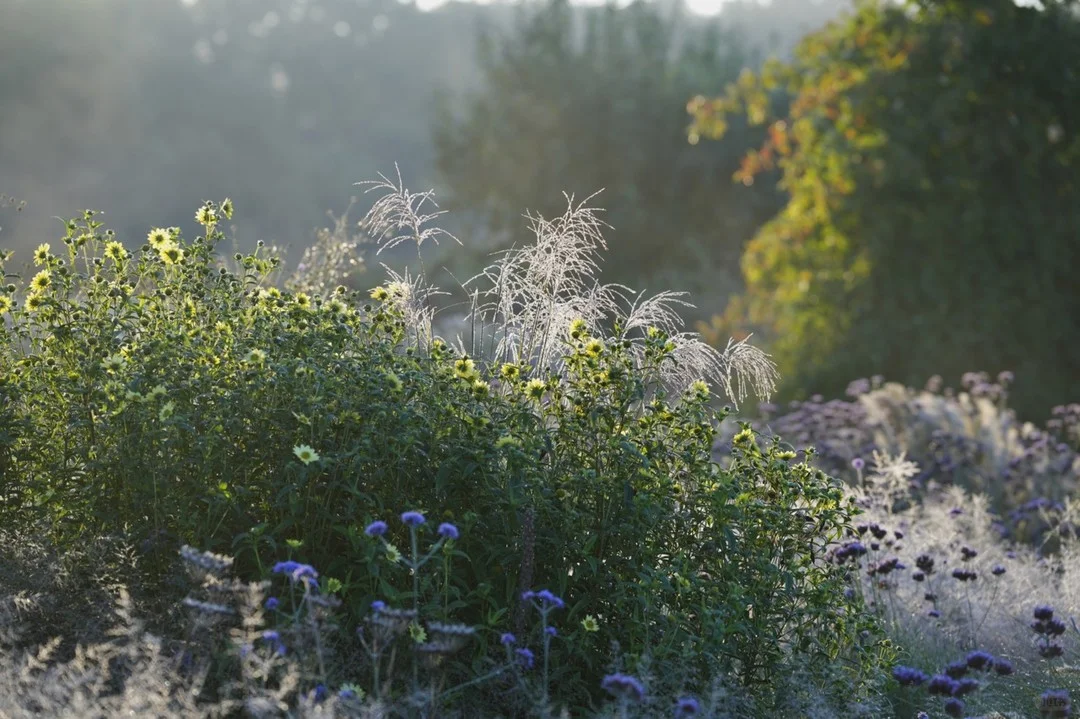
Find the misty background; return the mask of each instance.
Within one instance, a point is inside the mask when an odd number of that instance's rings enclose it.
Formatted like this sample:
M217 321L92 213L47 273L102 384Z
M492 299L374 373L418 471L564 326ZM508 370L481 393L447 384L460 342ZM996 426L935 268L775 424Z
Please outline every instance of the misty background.
M866 309L861 318L838 320L823 310L791 332L778 318L747 311L748 322L732 321L731 299L746 288L747 248L755 236L766 239L794 204L775 167L746 182L733 181L751 149L768 142L773 129L729 114L722 140L690 144L687 103L695 96L718 97L769 58L789 60L800 41L855 7L847 0L729 0L710 18L667 0L606 7L542 0L511 4L446 3L430 10L391 0L0 0L0 247L17 251L14 267L28 265L32 248L63 235L62 218L95 208L130 250L140 247L151 227L176 226L194 232L193 210L205 200L231 197L237 209L228 232L245 251L260 240L279 248L288 266L295 266L305 246L359 195L350 217L357 220L369 204L355 183L396 171L411 190L432 189L446 215L441 224L462 239L424 252L434 282L448 288L479 270L496 250L528 239L525 210L551 215L565 209L564 191L580 199L604 189L591 203L607 210L609 251L601 279L648 291L685 290L696 305L684 318L715 344L753 329L766 348L779 348L786 398L841 392L848 381L878 373L917 385L939 372L952 384L966 370L1013 370L1045 385L1027 407L1040 414L1080 389L1077 324L1066 305L1038 294L1047 286L1071 302L1068 278L1046 275L1047 257L1068 265L1071 227L1063 217L1049 254L1027 247L1034 225L993 217L1018 190L996 183L1002 193L971 225L970 198L985 194L978 183L1016 175L1004 161L1033 155L1021 144L1002 149L981 142L968 110L951 104L961 88L1000 105L976 116L1000 118L989 136L1028 126L1016 119L1023 105L1008 73L1048 41L972 17L963 32L1004 33L968 64L925 67L925 84L870 82L875 108L895 104L890 138L910 135L891 160L896 179L917 177L916 160L945 165L939 146L974 148L986 161L949 165L957 173L924 197L876 183L857 224L844 224L844 232L871 247L879 239L881 276L863 275L865 288L892 286L893 295L852 295L841 303ZM988 266L966 264L951 218L963 212L977 253L982 232L1010 231ZM1065 108L1078 81L1069 63L1057 58L1045 72L1052 104ZM1060 149L1076 137L1065 111L1041 119L1031 132ZM1031 168L1026 184L1053 181L1055 207L1073 207L1075 165L1053 179ZM401 248L377 258L399 269L415 261L415 249ZM1039 257L1038 282L1014 273L1018 257ZM957 331L923 332L943 311L954 314ZM932 255L946 264L941 275L928 274L912 259ZM1056 210L1016 200L1027 218L1055 216ZM1033 355L1034 340L1016 333L1028 324L1051 342ZM913 218L912 208L946 205L939 218ZM384 276L370 253L364 289ZM811 267L792 274L798 284L824 273ZM1007 291L982 290L1013 275ZM947 300L933 300L937 287L956 290ZM910 261L912 276L886 271ZM924 107L953 113L947 118L923 114ZM1027 322L1033 311L1053 330ZM996 296L1012 304L987 311ZM838 296L825 281L820 297ZM948 280L959 266L964 282Z

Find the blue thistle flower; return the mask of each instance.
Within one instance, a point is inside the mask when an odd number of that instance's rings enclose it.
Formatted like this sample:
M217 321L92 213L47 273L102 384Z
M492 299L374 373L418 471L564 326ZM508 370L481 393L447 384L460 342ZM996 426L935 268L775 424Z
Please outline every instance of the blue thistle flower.
M557 636L557 629L553 626L547 626L544 631L547 635L552 636Z
M516 643L516 638L514 634L507 632L509 633L503 633L500 638L500 643L506 646L510 646Z
M963 701L956 698L949 698L944 705L944 710L949 716L958 718L963 716L965 706Z
M1054 611L1052 607L1048 605L1037 605L1033 611L1034 618L1038 620L1046 621L1053 618Z
M456 540L459 536L459 531L457 527L450 523L443 523L439 525L437 532L439 535L447 539Z
M967 661L961 660L949 664L945 667L944 672L946 675L955 680L960 678L966 675L969 667Z
M381 600L375 600L370 604L372 611L377 613L381 612L385 610L387 606L385 602Z
M931 695L951 696L957 683L955 680L948 676L940 674L932 677L927 687L927 691Z
M401 521L408 526L415 527L424 524L426 520L423 514L417 511L406 511L400 517Z
M972 678L964 678L957 681L955 686L953 688L952 695L955 697L960 697L977 690L980 685L978 681Z
M992 666L994 662L994 656L984 651L977 650L969 653L966 657L966 663L968 667L977 670L989 670Z
M1000 658L996 658L993 665L993 669L998 675L1007 676L1013 674L1015 670L1012 664L1007 660Z
M365 528L364 533L370 537L379 537L384 535L388 530L388 526L386 522L381 520L376 520L371 523Z
M529 648L520 648L515 650L515 654L518 658L520 664L526 669L532 669L535 664L535 655Z
M636 678L625 674L617 673L603 677L600 687L617 698L626 698L639 703L643 701L646 694L645 689L641 682Z
M926 682L929 678L926 674L917 669L910 667L899 665L893 668L892 675L902 686L916 686Z
M268 610L272 611L277 609L280 605L280 601L278 598L271 596L265 602L264 607Z

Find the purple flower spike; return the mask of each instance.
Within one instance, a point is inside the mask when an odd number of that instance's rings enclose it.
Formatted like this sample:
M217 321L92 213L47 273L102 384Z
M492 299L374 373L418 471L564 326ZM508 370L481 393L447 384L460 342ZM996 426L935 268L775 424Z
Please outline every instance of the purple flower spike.
M409 511L402 514L400 518L403 523L411 527L415 527L424 524L426 520L423 514L417 511Z
M364 531L367 536L374 537L379 537L384 535L388 530L388 526L386 522L381 520L376 520L367 526Z
M456 526L450 523L441 523L437 530L439 535L447 539L454 540L458 539L459 535L459 531Z

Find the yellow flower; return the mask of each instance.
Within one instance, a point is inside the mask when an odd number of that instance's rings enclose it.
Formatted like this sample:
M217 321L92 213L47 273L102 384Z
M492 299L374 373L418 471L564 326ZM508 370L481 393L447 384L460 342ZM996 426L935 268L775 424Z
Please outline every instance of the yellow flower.
M570 323L569 333L572 339L578 339L587 333L587 325L584 319L578 318Z
M105 256L118 263L126 258L126 251L123 245L117 241L110 241L106 243L104 252Z
M461 358L454 361L454 371L456 375L464 379L471 379L472 376L475 369L474 360L467 358Z
M115 372L120 370L127 364L127 359L121 354L115 354L107 357L101 362L101 367L108 372Z
M311 301L309 296L306 293L298 292L294 295L293 299L296 305L302 309L309 309L311 306Z
M331 314L336 315L340 315L345 313L347 309L347 305L339 299L332 299L323 305L324 309Z
M597 357L602 353L604 346L602 341L598 339L590 339L585 346L585 352L593 357Z
M471 390L474 395L479 398L487 397L490 387L488 383L478 379L472 381Z
M159 411L159 420L164 422L174 414L175 406L174 402L171 400L162 405Z
M708 384L702 380L697 380L691 384L690 389L691 393L703 400L708 399L710 395L710 390Z
M255 364L260 365L264 363L266 359L266 353L258 348L250 350L244 357L243 362L250 364Z
M211 227L217 223L217 214L213 207L208 205L204 205L196 212L195 219L199 224L207 227Z
M148 233L147 240L151 247L155 249L159 249L172 241L169 233L166 229L160 228L154 228Z
M159 248L159 253L163 261L168 265L175 265L180 263L184 257L184 251L174 243L170 242Z
M402 553L392 544L388 542L385 545L385 551L387 559L392 563L399 563L402 559Z
M49 243L43 243L35 250L34 257L34 261L36 265L41 266L45 265L51 256L50 247Z
M520 369L516 364L506 363L501 366L500 370L500 374L503 379L512 382L517 380L520 376Z
M532 399L537 401L541 400L546 389L546 385L544 381L536 378L529 380L525 387L525 394Z
M319 459L319 456L313 448L307 445L300 445L293 448L293 452L301 462L307 465Z
M379 287L373 288L370 292L370 297L377 301L384 301L389 298L389 294L388 290L384 287Z
M221 211L223 216L227 219L231 220L233 215L234 206L232 201L230 198L226 198L221 204Z
M384 374L393 391L397 392L402 390L403 384L399 377L394 372L387 370Z
M49 270L42 270L36 274L30 283L30 291L35 294L45 291L51 284L51 274Z
M587 615L582 619L581 624L582 628L587 632L595 632L599 631L599 624L596 618L592 615Z
M11 311L14 307L14 302L8 295L4 294L0 294L0 314L6 313Z

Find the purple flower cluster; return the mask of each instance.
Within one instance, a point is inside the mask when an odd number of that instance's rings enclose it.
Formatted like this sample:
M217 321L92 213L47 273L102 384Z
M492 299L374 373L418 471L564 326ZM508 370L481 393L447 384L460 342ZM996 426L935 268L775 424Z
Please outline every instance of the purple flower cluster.
M978 577L975 571L957 568L952 571L952 576L957 579L963 582L969 581L973 581Z
M867 553L867 549L863 543L859 541L851 541L834 550L833 557L837 563L842 564L850 558L855 558L863 556Z
M1054 719L1067 719L1072 716L1070 696L1068 690L1050 690L1043 693L1040 698L1040 715Z
M921 685L929 679L928 675L917 669L910 667L899 665L893 668L892 676L903 686L914 686Z

